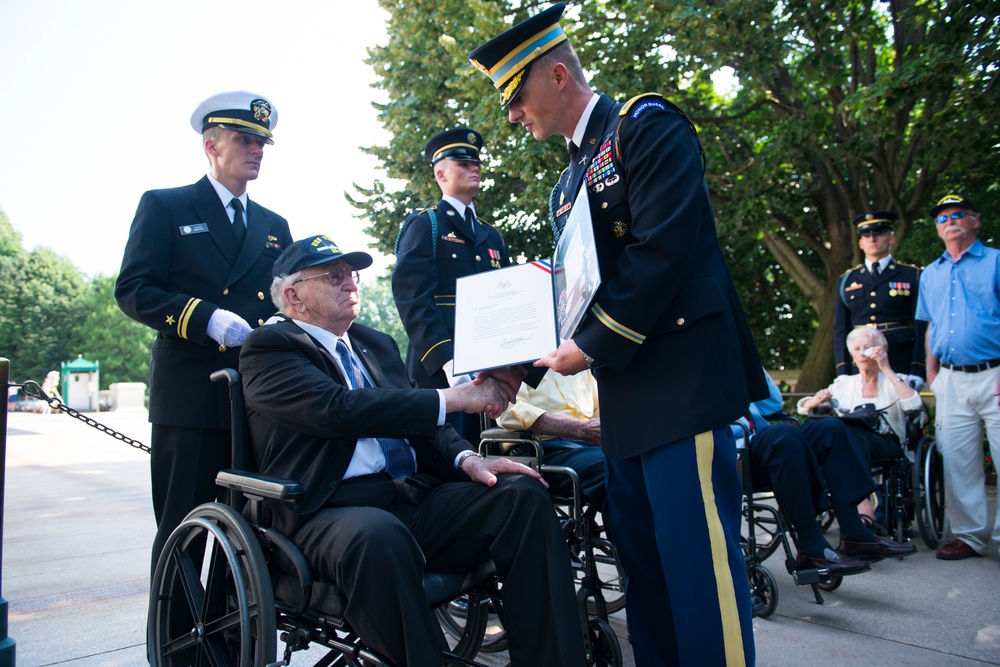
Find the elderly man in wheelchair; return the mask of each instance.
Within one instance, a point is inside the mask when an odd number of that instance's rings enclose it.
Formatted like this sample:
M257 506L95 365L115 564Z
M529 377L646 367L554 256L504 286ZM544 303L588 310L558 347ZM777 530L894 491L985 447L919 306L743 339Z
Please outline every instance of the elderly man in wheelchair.
M287 535L304 556L315 580L332 583L346 600L342 616L367 648L391 666L441 666L443 638L424 592L425 572L467 573L491 560L501 581L512 665L584 665L584 641L565 544L539 473L511 460L484 460L443 419L451 411L498 413L513 397L508 389L491 381L440 390L411 389L396 344L389 336L352 322L359 312L358 271L371 265L371 257L363 252L342 253L328 237L316 236L291 244L275 263L271 297L288 319L256 330L244 342L240 363L253 457L260 474L299 481L304 493L294 510L273 502L263 511L262 523Z

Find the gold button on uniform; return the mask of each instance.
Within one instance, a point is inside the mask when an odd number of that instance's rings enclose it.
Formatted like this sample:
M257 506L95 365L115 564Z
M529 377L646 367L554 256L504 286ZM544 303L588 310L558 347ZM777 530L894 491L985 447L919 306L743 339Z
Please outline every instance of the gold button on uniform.
M229 289L227 288L226 287L223 291L223 295L225 296L229 294Z
M681 317L676 320L676 324L679 326L682 326L685 322L685 318Z
M259 291L257 295L259 300L263 301L264 299L264 293Z
M457 254L453 254L452 257L453 259L457 259Z
M476 254L475 259L477 262L481 261L481 256Z
M264 320L263 319L259 319L258 321L258 325L261 326L264 324Z
M608 203L606 202L602 202L601 207L602 209L606 209L608 207Z
M220 352L223 352L227 351L227 347L224 345L220 345L219 348L218 348Z

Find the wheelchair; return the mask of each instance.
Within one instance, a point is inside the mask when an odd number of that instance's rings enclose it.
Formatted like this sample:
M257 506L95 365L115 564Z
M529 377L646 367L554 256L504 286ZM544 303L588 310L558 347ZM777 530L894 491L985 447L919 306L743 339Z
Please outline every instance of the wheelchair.
M936 549L947 530L942 459L933 436L923 433L926 413L922 410L907 411L905 441L900 443L898 456L872 460L872 475L877 484L874 532L897 542L904 542L912 539L914 519L923 542L929 549Z
M588 649L588 655L593 651L603 664L622 665L622 656L619 642L608 622L608 615L625 608L625 579L614 544L607 538L605 529L598 519L600 508L585 504L577 474L572 468L545 465L541 443L529 432L513 432L484 423L479 450L485 456L505 456L549 475L561 475L571 480L572 494L567 497L553 496L553 504L566 537L577 582L577 596L582 618L587 618L592 644ZM491 602L486 634L481 649L486 652L503 651L507 646L501 618L502 600ZM445 631L456 638L465 628L463 621L467 602L464 596L435 611Z
M753 617L766 618L773 614L779 602L777 583L771 571L763 564L779 547L783 549L785 557L784 565L796 585L810 585L817 605L825 603L819 589L832 590L840 585L842 577L833 575L826 569L796 569L796 559L789 542L789 535L794 539L794 531L787 518L774 500L774 492L767 486L754 484L751 472L750 449L751 443L749 430L744 423L733 422L743 430L743 446L738 448L738 470L743 484L743 526L741 539L750 590ZM821 526L826 530L828 523Z
M259 524L265 503L293 503L304 494L298 482L249 472L248 435L245 407L239 373L229 368L212 374L213 382L228 382L231 396L233 452L232 469L220 471L216 483L226 491L226 502L210 502L193 509L167 540L152 576L147 625L147 652L151 667L207 665L214 667L273 667L290 664L292 654L315 646L325 649L314 666L389 667L384 658L366 646L343 618L346 600L332 583L313 580L306 558L284 534ZM431 608L441 607L460 597L467 600L462 631L457 639L447 644L441 635L443 665L482 667L471 659L478 654L486 628L490 605L503 599L493 563L488 561L468 574L425 573L424 590ZM599 648L617 640L613 633L605 636L596 631L585 633L589 665L621 665L598 657ZM282 660L275 660L279 635L285 647ZM238 508L247 500L247 519Z

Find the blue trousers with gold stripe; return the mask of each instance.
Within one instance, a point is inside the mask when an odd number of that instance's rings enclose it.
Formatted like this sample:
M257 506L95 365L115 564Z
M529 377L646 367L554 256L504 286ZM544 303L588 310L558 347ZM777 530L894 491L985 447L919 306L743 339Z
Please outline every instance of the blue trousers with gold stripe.
M753 666L755 657L747 576L740 544L742 490L736 466L736 447L729 426L658 447L633 458L617 460L608 457L607 505L612 533L627 576L626 608L629 632L637 667L666 666Z

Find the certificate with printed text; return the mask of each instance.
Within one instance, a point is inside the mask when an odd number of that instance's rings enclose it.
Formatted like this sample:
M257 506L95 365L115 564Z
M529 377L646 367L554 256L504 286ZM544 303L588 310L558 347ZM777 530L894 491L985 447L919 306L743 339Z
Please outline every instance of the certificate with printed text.
M466 276L457 279L454 344L455 355L453 371L455 375L532 362L556 349L561 341L572 338L594 299L601 280L585 182L570 213L551 261L546 259Z
M456 311L454 349L454 375L463 374L535 361L556 348L558 344L551 264L543 260L470 275L459 278L456 285Z

